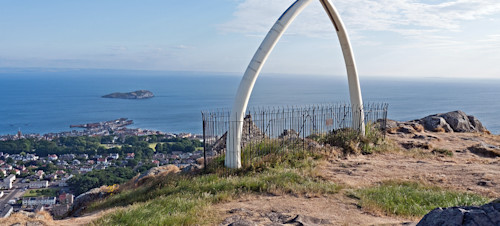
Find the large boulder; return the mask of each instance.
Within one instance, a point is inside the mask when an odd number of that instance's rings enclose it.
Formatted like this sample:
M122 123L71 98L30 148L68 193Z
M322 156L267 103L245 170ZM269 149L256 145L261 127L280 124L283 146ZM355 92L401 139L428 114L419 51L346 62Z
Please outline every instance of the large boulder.
M458 110L452 112L430 115L419 120L418 121L424 126L426 130L433 131L456 132L487 132L487 130L478 119L474 116L469 116L462 111Z
M494 201L494 202L481 206L477 207L473 206L463 207L437 208L433 210L424 216L422 220L416 226L434 226L449 225L458 226L462 225L467 226L471 225L492 226L496 226L500 225L500 203Z

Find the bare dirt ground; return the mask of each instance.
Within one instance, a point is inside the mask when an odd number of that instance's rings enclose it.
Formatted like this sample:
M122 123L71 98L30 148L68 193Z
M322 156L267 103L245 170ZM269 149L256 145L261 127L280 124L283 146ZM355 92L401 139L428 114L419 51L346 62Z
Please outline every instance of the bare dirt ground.
M392 225L407 222L411 222L411 220L401 219L386 216L376 215L372 213L365 212L357 206L356 202L341 192L331 196L306 198L308 197L298 197L286 195L280 196L250 196L231 202L218 205L214 208L219 209L222 219L230 219L234 216L240 216L247 220L255 222L259 225L282 225L272 221L274 215L278 214L283 215L290 219L299 214L316 218L327 220L328 224L337 225L358 225L379 224Z

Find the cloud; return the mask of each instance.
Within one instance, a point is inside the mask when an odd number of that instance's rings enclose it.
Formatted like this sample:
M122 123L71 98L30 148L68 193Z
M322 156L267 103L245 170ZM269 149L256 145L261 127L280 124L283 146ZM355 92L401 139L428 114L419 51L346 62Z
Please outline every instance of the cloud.
M338 0L334 2L350 32L355 35L363 31L386 31L395 32L405 36L418 36L446 31L451 32L460 31L462 22L467 21L481 19L500 13L500 1L496 0L447 0L443 1L433 0ZM282 12L291 4L294 0L245 0L238 5L231 20L218 26L221 31L243 33L249 35L266 33ZM318 1L313 1L292 26L288 34L323 37L332 35L332 26L323 11L322 7Z
M172 46L172 48L177 49L195 49L193 48L195 47L191 46L181 44L179 45Z

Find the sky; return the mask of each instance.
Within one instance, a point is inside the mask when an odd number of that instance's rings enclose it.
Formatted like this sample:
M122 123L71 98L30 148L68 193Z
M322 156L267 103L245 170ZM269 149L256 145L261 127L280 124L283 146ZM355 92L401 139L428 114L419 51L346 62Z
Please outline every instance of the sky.
M100 0L26 0L20 1L0 0L0 68L67 68L155 70L217 72L242 75L256 50L272 25L295 0L141 0L104 1ZM344 21L351 40L360 76L472 78L500 78L500 0L332 0ZM297 17L272 53L263 69L262 73L318 75L342 75L346 73L338 40L333 27L318 0L313 2Z

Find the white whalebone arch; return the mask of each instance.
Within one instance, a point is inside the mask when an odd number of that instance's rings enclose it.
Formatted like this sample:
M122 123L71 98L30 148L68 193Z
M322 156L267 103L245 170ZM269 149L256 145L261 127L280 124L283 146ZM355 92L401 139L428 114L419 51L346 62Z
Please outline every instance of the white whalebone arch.
M298 14L302 12L304 8L310 4L312 0L297 0L288 8L276 22L268 33L253 57L240 83L232 109L230 119L229 129L227 139L227 150L225 158L225 166L231 168L241 168L241 143L243 124L245 114L250 96L257 78L262 68L270 53L288 27ZM333 24L338 36L347 70L350 98L352 110L352 114L353 128L357 129L361 134L364 134L364 116L362 99L358 76L354 58L349 39L342 21L334 5L328 0L319 0Z

